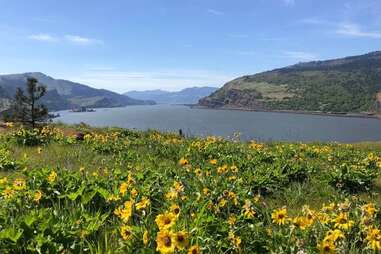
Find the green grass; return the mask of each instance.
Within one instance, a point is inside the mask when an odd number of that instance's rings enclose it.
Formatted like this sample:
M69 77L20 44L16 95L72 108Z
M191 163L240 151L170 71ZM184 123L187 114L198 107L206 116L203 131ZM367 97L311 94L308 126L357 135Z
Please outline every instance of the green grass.
M171 231L186 231L189 235L189 246L198 245L204 253L271 253L296 253L298 249L311 253L318 252L317 246L334 224L322 225L317 220L306 230L293 228L291 220L281 227L271 221L271 214L275 209L287 207L289 217L305 215L304 204L317 213L324 205L332 202L340 203L347 199L351 203L349 213L355 224L350 230L342 230L347 238L334 243L340 252L345 253L372 252L363 238L367 231L360 222L362 218L361 206L367 202L381 204L381 156L379 143L364 143L352 145L336 144L324 144L274 143L264 144L232 142L217 138L201 139L183 139L177 135L154 132L134 132L121 129L97 129L84 126L72 126L58 125L59 129L51 129L42 139L42 134L26 133L14 135L18 131L3 132L0 138L8 153L2 155L5 161L17 162L17 170L0 171L0 176L8 178L8 184L0 184L0 250L0 253L30 253L38 249L45 253L55 253L62 249L66 253L154 253L157 246L156 236L160 230L154 220L161 214L166 214L172 204L180 205L181 213ZM124 208L124 201L133 200L134 204L141 201L145 196L152 203L143 213L135 208L127 222L114 215L115 208ZM11 199L4 199L4 192L7 186L13 188L12 182L19 178L26 179L26 188L16 192ZM135 235L131 240L123 240L118 229L123 225L130 225ZM243 215L245 200L251 200L256 216L250 220ZM176 182L182 183L184 189L178 192L179 197L171 200L166 197ZM62 133L74 134L76 130L90 134L86 140L78 142ZM131 176L134 180L126 194L121 196L120 187ZM19 145L25 138L37 142L45 142L34 146ZM150 232L147 246L141 241L144 230ZM32 200L37 190L43 193L39 204ZM379 226L381 217L380 213L372 219L372 225ZM229 236L229 232L240 238L242 242L237 245ZM226 223L231 216L238 218L232 226ZM53 171L58 175L52 182L47 181ZM187 160L188 165L179 165L180 158ZM203 194L205 187L212 193L208 196ZM219 207L222 198L227 200L226 205ZM119 196L120 200L110 201L112 196ZM217 165L211 164L210 159L217 159ZM260 201L255 203L255 197L261 195ZM338 211L328 216L337 217ZM137 195L133 197L133 189L137 190ZM268 235L266 230L272 230L273 234ZM232 169L233 165L237 167L237 173ZM236 196L237 202L228 195ZM38 233L29 235L29 231ZM300 241L305 243L301 248Z

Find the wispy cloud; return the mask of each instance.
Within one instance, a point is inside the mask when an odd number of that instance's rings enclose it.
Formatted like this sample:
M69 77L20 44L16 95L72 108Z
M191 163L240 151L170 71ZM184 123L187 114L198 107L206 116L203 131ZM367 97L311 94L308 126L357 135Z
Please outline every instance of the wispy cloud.
M59 40L60 39L56 37L48 34L36 34L28 36L28 38L36 41L49 42L58 42Z
M286 51L282 53L284 54L284 56L300 61L311 61L319 59L317 58L319 57L315 54L307 52L299 51Z
M210 85L217 86L221 86L225 83L240 75L239 73L230 74L209 70L181 70L176 69L172 70L140 71L133 72L135 71L98 71L88 70L82 73L69 77L71 80L90 85L99 88L103 88L112 90L123 93L130 90L155 89L159 88L174 91L182 89L193 85L200 86Z
M218 16L224 15L224 12L220 11L221 10L212 9L208 9L207 12L213 15Z
M29 39L42 42L65 42L78 45L86 46L88 45L103 44L103 41L95 39L85 37L77 35L69 35L61 36L56 36L49 34L32 34L34 35L29 35L28 38Z
M81 45L90 45L99 44L103 44L103 41L95 39L85 37L77 35L65 35L64 39L74 44Z
M381 31L365 31L360 25L353 23L341 23L343 24L339 24L337 29L336 32L338 34L351 37L359 37L368 38L377 39L381 38Z

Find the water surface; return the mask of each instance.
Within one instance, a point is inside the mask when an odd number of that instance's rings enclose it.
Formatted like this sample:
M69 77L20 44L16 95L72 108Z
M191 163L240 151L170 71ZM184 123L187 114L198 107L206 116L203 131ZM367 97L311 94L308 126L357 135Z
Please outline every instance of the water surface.
M364 118L340 117L269 112L256 112L229 110L195 109L186 106L172 105L155 105L153 106L130 106L122 108L112 108L96 109L96 112L74 113L67 111L60 111L61 117L54 120L72 124L83 122L93 126L101 127L110 126L143 130L156 129L163 131L177 131L181 128L186 135L200 136L213 135L227 137L232 137L234 133L240 133L242 141L254 139L261 141L335 141L342 142L381 141L381 121L376 119Z

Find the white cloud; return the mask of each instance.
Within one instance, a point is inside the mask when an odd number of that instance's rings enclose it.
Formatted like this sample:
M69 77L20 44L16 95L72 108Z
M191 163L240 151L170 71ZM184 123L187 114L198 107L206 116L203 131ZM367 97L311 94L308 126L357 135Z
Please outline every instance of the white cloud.
M214 9L208 9L207 12L213 15L219 16L224 15L224 12Z
M83 37L78 35L65 35L65 37L64 38L71 43L79 45L90 45L99 44L103 44L103 41L98 40L90 38Z
M310 61L317 60L318 58L318 56L312 53L299 51L286 51L284 52L283 52L286 57L294 59L300 61Z
M34 34L36 35L32 35L28 36L28 38L33 40L47 42L58 42L59 40L59 38L53 36L48 34Z
M132 90L164 89L166 90L175 91L192 86L221 86L227 82L240 75L241 74L228 74L215 71L205 70L169 70L147 71L93 71L89 70L75 75L69 75L70 80L90 85L98 88L102 88L116 91L121 93Z
M361 26L357 24L353 23L343 23L338 25L338 30L337 28L336 33L341 35L353 37L360 37L376 39L381 38L381 31L367 31L363 30Z

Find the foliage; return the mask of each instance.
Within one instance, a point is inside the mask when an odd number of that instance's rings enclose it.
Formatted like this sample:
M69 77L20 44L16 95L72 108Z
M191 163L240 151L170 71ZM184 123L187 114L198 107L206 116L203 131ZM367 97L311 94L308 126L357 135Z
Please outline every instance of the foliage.
M381 67L380 52L375 52L369 54L347 58L333 60L304 63L261 73L242 77L229 82L222 88L205 99L201 100L201 104L208 106L219 106L224 105L236 107L276 110L290 110L332 112L374 112L376 109L376 93L380 91L381 77L380 67ZM249 94L256 91L262 95L252 99ZM237 97L237 93L233 94L228 91L243 90L239 93L237 98L228 98L232 95ZM229 105L230 100L239 105ZM278 90L272 88L278 86Z
M35 128L36 124L37 123L46 121L48 117L48 109L43 105L37 102L46 94L46 87L38 84L38 80L34 78L27 78L27 85L26 89L27 95L24 95L24 90L17 88L15 98L14 104L11 111L12 112L11 117L12 121L16 122L20 122L33 128Z
M156 253L293 253L374 253L381 242L379 208L371 193L377 192L374 180L379 179L381 172L381 154L358 149L351 145L329 144L297 144L283 143L263 144L255 142L243 143L215 137L188 139L172 134L164 134L156 131L140 132L117 129L94 129L81 125L81 131L86 132L85 141L75 141L73 137L53 134L63 132L52 127L46 135L48 140L40 153L35 154L35 149L12 142L15 134L5 134L9 146L26 154L27 169L0 179L0 253ZM333 189L323 195L326 204L317 202L317 198L308 200L304 205L287 203L297 196L304 197L309 194L296 192L296 186L306 186L305 191L312 188ZM58 158L48 159L59 146L67 161L64 167L58 164ZM79 149L83 149L92 158L82 158ZM93 168L89 165L95 157L97 165ZM36 160L51 162L37 166ZM287 200L278 199L273 203L280 194Z

